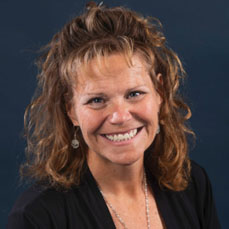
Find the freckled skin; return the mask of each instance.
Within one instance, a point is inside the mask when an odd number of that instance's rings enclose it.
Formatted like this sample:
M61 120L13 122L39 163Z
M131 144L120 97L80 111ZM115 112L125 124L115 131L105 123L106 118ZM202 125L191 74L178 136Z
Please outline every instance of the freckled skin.
M84 138L89 148L88 156L90 160L102 166L108 163L120 165L131 165L137 162L142 163L145 150L150 146L154 139L158 125L158 114L160 107L161 99L159 95L156 91L141 57L135 54L132 58L133 65L129 66L126 61L123 55L119 54L113 54L108 57L100 64L94 59L90 61L86 69L79 69L77 76L77 86L74 90L74 95L73 99L74 105L68 113L74 125L79 125ZM118 145L106 139L102 134L118 133L131 130L139 127L143 127L139 133L127 144Z

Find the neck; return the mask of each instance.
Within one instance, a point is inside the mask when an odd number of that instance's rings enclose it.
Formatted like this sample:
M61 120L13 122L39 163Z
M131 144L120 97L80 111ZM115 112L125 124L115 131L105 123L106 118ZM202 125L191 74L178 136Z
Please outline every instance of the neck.
M120 165L108 162L102 163L97 164L96 161L93 161L88 158L88 165L92 174L97 182L100 189L107 195L113 195L117 196L122 195L127 195L134 198L138 196L143 190L143 183L144 171L143 160L135 163L131 165Z

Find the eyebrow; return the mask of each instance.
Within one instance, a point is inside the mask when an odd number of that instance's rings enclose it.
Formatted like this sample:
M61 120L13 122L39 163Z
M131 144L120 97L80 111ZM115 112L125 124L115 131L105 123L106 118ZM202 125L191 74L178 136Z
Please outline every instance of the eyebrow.
M91 93L86 93L85 96L99 96L104 97L107 95L105 93L97 92L99 93L93 92ZM138 89L142 87L145 87L147 85L141 85L131 88L127 89L126 93L127 91L127 93L134 90Z
M105 96L107 94L103 93L98 93L94 92L96 93L86 93L85 96Z

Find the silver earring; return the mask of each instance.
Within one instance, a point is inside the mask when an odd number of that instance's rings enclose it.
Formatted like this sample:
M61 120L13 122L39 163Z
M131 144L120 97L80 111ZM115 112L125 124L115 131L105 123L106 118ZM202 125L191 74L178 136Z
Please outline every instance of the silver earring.
M79 128L78 125L75 129L74 134L73 141L72 139L71 146L75 149L77 149L79 146L79 142L77 138L76 137L76 132L77 132Z
M160 125L158 125L158 127L156 131L156 134L159 134L160 132Z

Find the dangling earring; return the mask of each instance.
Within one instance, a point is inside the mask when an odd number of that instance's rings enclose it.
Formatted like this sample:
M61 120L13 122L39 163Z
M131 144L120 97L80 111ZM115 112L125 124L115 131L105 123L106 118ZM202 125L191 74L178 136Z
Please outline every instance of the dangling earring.
M160 132L160 125L158 125L158 127L156 131L156 134L159 134Z
M77 138L76 137L76 132L78 131L79 127L77 126L78 127L73 127L75 128L73 140L72 140L71 144L74 149L77 149L79 146L79 142Z

